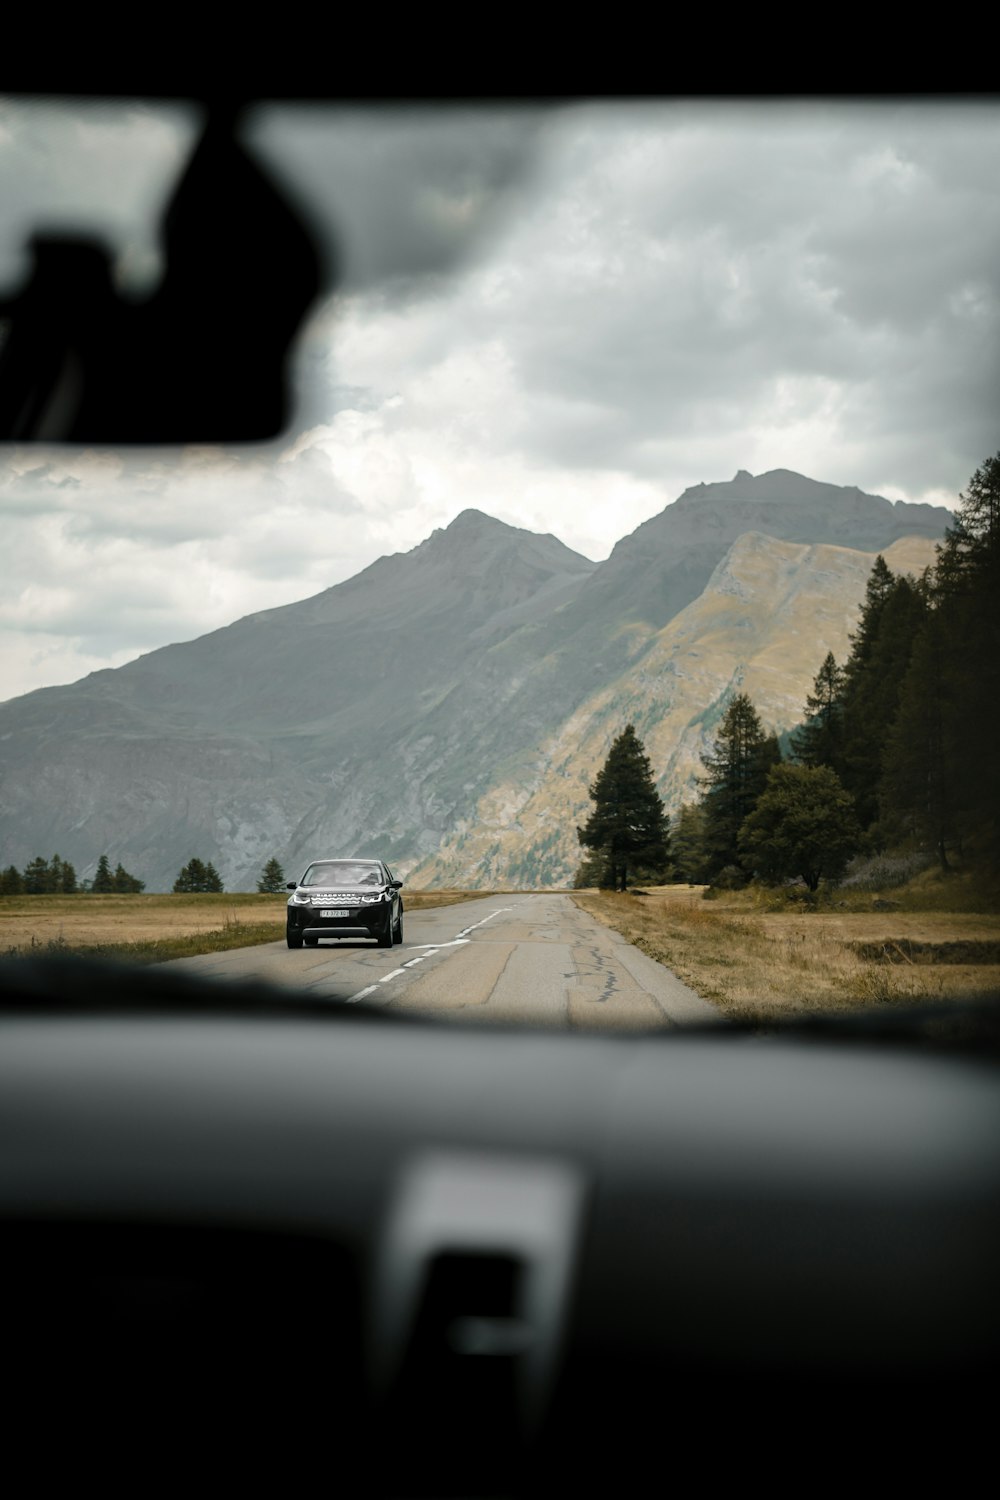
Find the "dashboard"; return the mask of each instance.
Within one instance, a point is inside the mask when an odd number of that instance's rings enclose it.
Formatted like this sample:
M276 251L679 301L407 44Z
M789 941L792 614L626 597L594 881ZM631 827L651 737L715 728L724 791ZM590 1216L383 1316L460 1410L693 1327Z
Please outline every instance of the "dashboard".
M296 1487L319 1470L350 1494L547 1494L571 1485L637 1486L650 1466L694 1461L737 1481L755 1444L787 1431L773 1460L792 1483L798 1442L822 1435L826 1479L883 1461L889 1474L959 1471L991 1433L1000 1325L1000 1095L996 1057L820 1027L784 1036L717 1027L644 1035L557 1034L408 1020L111 966L22 961L5 966L0 1041L0 1253L7 1292L5 1397L14 1451L56 1480L93 1471L125 1490L142 1474L175 1485L197 1475ZM888 1443L887 1412L903 1401L920 1438Z

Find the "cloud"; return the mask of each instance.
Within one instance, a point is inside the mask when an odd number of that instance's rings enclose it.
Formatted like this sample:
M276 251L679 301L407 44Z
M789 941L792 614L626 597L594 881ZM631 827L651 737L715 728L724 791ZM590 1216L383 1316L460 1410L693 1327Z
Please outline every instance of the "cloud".
M939 463L927 436L927 405L936 406L939 430L959 415L976 456L994 443L1000 318L1000 199L994 177L1000 134L998 112L849 109L763 109L625 114L602 136L590 111L553 129L545 212L526 215L505 249L522 274L511 282L503 322L509 355L520 374L527 409L537 415L532 446L558 465L573 461L574 435L563 422L550 428L540 396L549 392L616 415L587 430L587 461L600 463L598 432L607 433L603 462L650 474L649 455L661 464L664 440L683 446L693 430L715 425L721 442L799 424L806 403L827 439L814 445L813 466L827 478L864 483L865 469L846 475L837 454L867 413L873 451L881 434L904 430L914 439L909 463L895 464L895 484L911 490L955 480L954 455ZM952 150L979 163L956 188L936 131L950 126ZM940 405L936 372L947 368L954 398ZM464 306L463 327L494 313ZM907 172L891 174L889 162L906 162ZM788 410L790 382L799 388Z
M596 469L651 488L662 506L689 483L746 468L795 467L823 478L912 498L957 494L970 468L992 447L998 382L997 247L1000 243L1000 197L990 185L1000 126L997 114L972 107L948 111L774 104L763 108L572 109L555 116L542 132L526 201L445 295L435 285L403 304L374 293L341 299L329 316L329 356L314 367L336 405L381 415L357 428L366 450L379 441L397 471L410 473L410 494L438 499L470 483L461 454L475 442L480 493L504 474L571 475L583 494ZM950 227L963 215L978 231L958 243ZM433 479L421 455L430 437L435 454ZM950 168L959 154L965 166L958 187ZM573 510L560 531L572 544ZM335 423L345 434L352 427L342 410Z
M81 672L118 662L168 642L192 638L247 613L313 594L352 575L372 559L366 531L357 532L358 499L339 487L320 449L289 456L250 452L240 457L220 450L194 449L166 457L135 452L127 456L62 452L28 468L20 449L0 472L0 500L5 520L7 588L0 604L0 627L23 634L22 648L11 647L22 672L32 665L42 676L28 683L18 674L4 679L5 697L47 681L77 654ZM60 636L76 644L61 651L55 644Z
M297 349L295 381L303 393L299 427L282 443L256 448L103 453L28 448L0 453L0 491L10 580L0 619L21 635L2 694L82 672L327 588L387 552L409 549L469 505L560 539L594 559L693 483L781 467L900 498L953 502L975 467L996 448L1000 381L1000 111L984 104L706 101L530 110L261 112L250 139L306 208L340 247L339 291L312 318ZM54 203L74 213L83 201L78 185L120 129L98 116L26 116L20 104L0 116L0 189L10 186L18 224ZM127 116L121 182L99 167L90 210L107 216L123 257L148 258L155 213L186 150L183 122L135 110ZM0 267L11 262L11 237L0 243Z

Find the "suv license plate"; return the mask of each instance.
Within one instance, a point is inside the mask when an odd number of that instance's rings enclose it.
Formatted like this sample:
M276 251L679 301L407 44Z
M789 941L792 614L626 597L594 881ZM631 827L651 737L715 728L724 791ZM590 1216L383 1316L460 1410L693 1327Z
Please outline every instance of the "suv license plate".
M325 909L320 912L321 918L344 918L350 915L349 910L341 910Z

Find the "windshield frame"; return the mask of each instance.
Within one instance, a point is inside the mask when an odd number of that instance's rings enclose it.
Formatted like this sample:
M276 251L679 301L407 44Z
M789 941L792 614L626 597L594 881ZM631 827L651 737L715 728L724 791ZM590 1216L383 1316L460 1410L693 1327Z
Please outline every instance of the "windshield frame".
M382 887L386 882L384 869L378 860L346 859L339 859L314 861L304 873L299 882L299 887L314 890L324 887L356 887L376 885ZM333 871L331 875L309 879L317 871ZM340 874L336 867L342 867L351 873ZM372 872L377 877L374 883L370 878Z

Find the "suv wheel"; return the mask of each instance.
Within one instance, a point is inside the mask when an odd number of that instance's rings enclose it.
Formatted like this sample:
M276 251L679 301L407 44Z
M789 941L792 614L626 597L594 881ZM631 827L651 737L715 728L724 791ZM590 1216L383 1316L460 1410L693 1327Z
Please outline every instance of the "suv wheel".
M384 933L379 935L377 940L379 948L392 948L394 941L393 926L390 914Z
M303 940L300 935L293 935L290 931L286 933L287 948L292 949L297 949L302 948Z
M395 928L394 939L397 944L403 944L403 913L400 909Z

